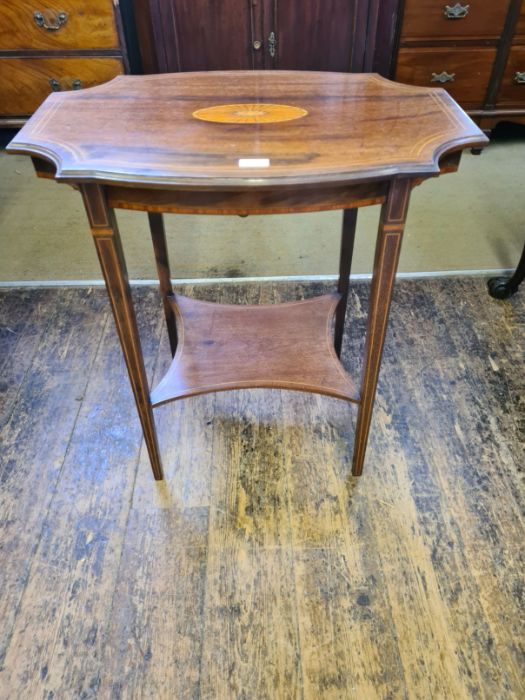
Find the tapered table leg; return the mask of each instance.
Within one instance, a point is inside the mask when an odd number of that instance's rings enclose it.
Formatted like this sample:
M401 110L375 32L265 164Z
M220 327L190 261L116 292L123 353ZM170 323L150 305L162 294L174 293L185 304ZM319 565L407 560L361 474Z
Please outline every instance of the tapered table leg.
M99 185L89 184L80 187L105 281L116 325L133 391L155 480L163 480L163 472L142 352L125 261L114 211L108 208L103 188Z
M368 318L364 360L362 373L360 399L355 438L352 471L353 476L359 476L362 472L372 414L390 306L411 189L411 181L405 180L392 180L387 198L382 207L375 256Z
M336 310L335 319L334 346L336 353L340 358L344 329L344 325L347 306L349 283L355 236L358 208L345 210L343 216L343 221L340 256L339 271L338 292L342 295Z
M148 216L155 257L160 287L160 292L162 298L172 356L174 357L177 346L177 333L175 316L172 305L168 298L173 295L173 288L172 288L168 254L163 215L159 213L148 212Z

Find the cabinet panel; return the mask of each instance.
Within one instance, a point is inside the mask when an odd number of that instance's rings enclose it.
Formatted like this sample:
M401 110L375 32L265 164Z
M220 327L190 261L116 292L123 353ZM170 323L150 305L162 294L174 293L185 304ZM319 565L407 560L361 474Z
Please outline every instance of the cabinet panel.
M250 69L254 67L254 54L252 34L252 18L251 3L246 0L222 0L218 2L210 2L206 0L160 0L160 22L157 28L157 50L162 43L165 54L165 65L160 62L161 71L190 71L240 69Z
M107 49L118 48L119 42L112 0L8 0L0 2L0 50L54 49Z
M304 0L300 2L288 0L277 0L274 4L273 29L276 39L275 67L281 69L330 71L349 71L352 67L352 49L354 41L354 29L356 14L356 1L346 0Z
M406 83L432 87L443 87L464 107L474 108L482 106L486 94L493 64L496 56L496 48L458 48L446 49L430 48L404 48L399 51L396 74L396 80ZM444 72L454 75L454 81L443 83L432 81L433 74L439 75Z
M510 52L498 95L497 100L497 106L504 107L516 106L525 109L525 46L513 46Z
M121 59L115 58L7 58L1 57L0 62L0 91L1 99L0 116L21 116L28 115L35 111L45 98L55 89L72 89L77 85L88 87L107 81L124 72Z
M456 12L452 9L456 4L456 0L451 0L447 3L443 0L406 0L403 18L403 26L401 40L426 40L464 38L470 38L497 39L502 31L509 4L508 0L463 0L458 4L464 9L457 11L460 16L453 19L445 15L447 4L450 9L448 14Z
M159 72L231 69L258 69L271 68L334 71L363 70L370 0L223 0L212 2L205 0L133 0L137 26L141 39L141 52L146 70Z

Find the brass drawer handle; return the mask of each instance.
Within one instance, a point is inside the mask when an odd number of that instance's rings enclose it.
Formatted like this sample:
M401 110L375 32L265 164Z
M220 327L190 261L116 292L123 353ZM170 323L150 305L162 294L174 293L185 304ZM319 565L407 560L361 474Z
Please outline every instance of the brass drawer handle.
M48 31L57 31L67 23L69 17L67 12L60 11L57 15L55 21L50 24L47 23L44 16L41 12L37 11L33 14L33 18L37 26L42 28Z
M446 18L451 19L460 19L465 18L468 14L470 5L463 6L458 1L454 6L446 5L444 13Z
M455 73L450 74L444 70L440 74L432 73L431 82L435 82L443 84L449 82L454 82L455 78Z
M518 84L525 84L525 71L517 71L514 77L514 81Z
M48 80L53 92L59 92L63 89L60 83L57 79L52 78ZM82 89L82 83L80 79L77 78L72 81L71 89L76 90Z

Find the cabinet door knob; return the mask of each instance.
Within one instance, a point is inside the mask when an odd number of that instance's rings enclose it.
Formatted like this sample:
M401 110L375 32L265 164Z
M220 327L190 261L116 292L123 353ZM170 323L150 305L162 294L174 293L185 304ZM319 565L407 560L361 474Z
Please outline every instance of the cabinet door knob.
M36 25L48 31L57 31L67 23L69 17L67 12L60 11L56 16L56 19L48 24L44 16L41 12L37 11L33 13L33 18Z
M516 71L514 78L514 82L518 84L525 84L525 71Z
M260 50L262 46L262 42L259 40L255 40L253 43L253 49L256 50Z
M268 39L268 51L271 57L274 58L276 54L276 44L277 42L275 33L272 31L269 36Z
M449 82L454 82L455 78L455 73L450 74L444 70L440 74L432 73L431 82L435 82L443 84Z
M468 14L470 5L461 5L459 2L452 6L446 4L444 12L446 18L451 19L460 19L465 18Z

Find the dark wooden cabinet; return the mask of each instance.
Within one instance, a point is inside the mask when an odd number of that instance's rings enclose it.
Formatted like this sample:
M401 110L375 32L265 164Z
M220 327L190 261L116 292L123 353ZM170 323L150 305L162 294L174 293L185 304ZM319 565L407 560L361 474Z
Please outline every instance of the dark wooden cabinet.
M369 0L223 0L214 4L204 0L135 0L135 15L145 72L164 72L241 69L293 69L335 71L363 71L363 65Z
M374 41L372 66L397 81L424 86L443 86L463 106L485 131L489 132L499 121L512 121L525 124L525 0L470 0L462 2L437 0L385 0L386 7L379 9L378 34L382 36L383 42Z

